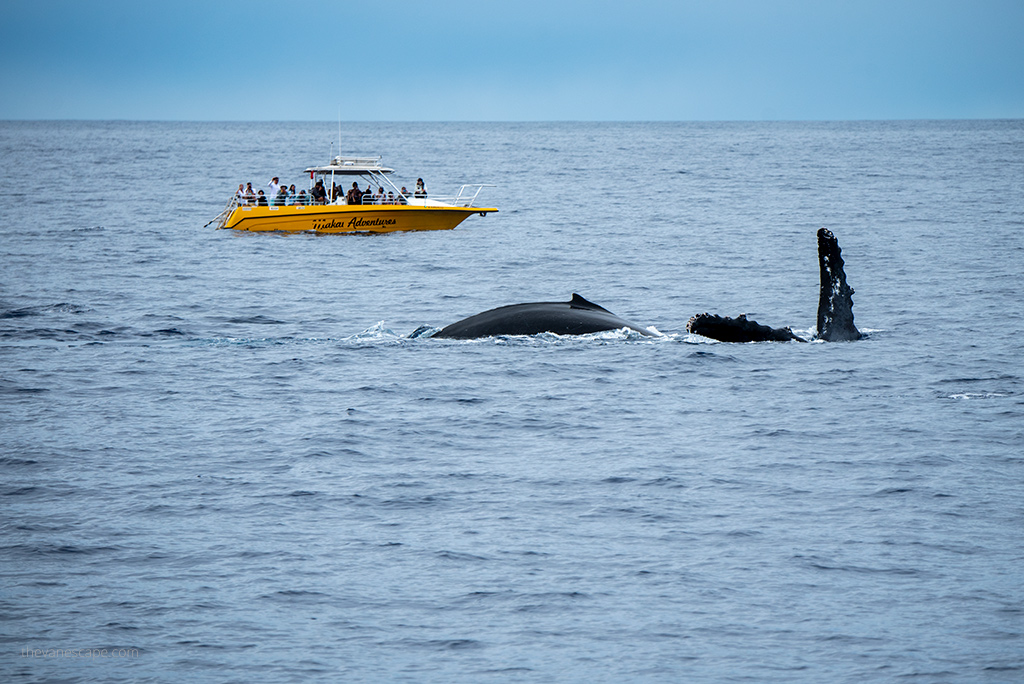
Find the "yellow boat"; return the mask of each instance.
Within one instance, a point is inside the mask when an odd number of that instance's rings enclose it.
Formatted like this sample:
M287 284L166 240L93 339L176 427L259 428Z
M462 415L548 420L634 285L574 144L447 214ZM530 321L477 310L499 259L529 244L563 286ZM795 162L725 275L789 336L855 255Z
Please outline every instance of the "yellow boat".
M319 233L382 232L453 229L471 215L497 212L496 208L473 206L486 184L464 185L451 197L427 197L425 193L404 193L386 176L394 171L382 165L380 157L373 158L337 156L327 165L307 168L311 183L310 193L264 200L258 203L236 194L221 213L211 223L217 223L217 228L251 231L315 232ZM366 192L358 204L347 204L346 193L353 178L362 179L370 186L376 186L377 192ZM339 181L337 199L329 201ZM317 194L318 184L326 193L326 197Z

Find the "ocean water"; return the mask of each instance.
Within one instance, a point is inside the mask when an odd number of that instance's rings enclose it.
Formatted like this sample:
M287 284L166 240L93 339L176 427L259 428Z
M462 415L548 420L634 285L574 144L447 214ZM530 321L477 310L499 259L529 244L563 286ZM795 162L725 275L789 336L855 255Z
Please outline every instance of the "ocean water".
M261 186L275 175L304 188L303 168L338 152L337 123L0 122L0 467L0 679L19 682L506 682L1024 682L1024 121L757 123L342 124L341 147L349 154L381 154L407 187L421 176L435 195L467 182L493 183L482 203L501 210L448 231L370 236L250 234L206 228L241 181ZM813 333L818 283L815 231L823 226L839 237L863 340L850 343L722 344L686 334L686 319L705 310ZM568 300L573 291L664 335L650 339L624 333L453 341L408 336L505 303Z

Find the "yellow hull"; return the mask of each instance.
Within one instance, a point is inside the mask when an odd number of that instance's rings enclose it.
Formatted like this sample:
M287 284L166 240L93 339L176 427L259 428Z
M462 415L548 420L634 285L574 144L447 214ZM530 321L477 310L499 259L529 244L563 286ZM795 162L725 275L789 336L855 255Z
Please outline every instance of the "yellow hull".
M222 227L236 230L335 233L360 232L383 232L452 229L473 214L482 214L497 211L493 208L390 205L322 205L302 206L244 206L236 207Z

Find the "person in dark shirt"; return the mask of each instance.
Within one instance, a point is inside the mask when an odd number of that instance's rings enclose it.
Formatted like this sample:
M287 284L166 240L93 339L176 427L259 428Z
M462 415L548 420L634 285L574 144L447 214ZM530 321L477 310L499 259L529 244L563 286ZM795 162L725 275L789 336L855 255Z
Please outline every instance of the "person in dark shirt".
M270 199L274 206L284 206L287 204L288 192L286 186L282 185L279 188L277 195Z
M327 196L322 180L319 180L313 188L311 189L310 194L313 198L315 204L325 204Z
M361 204L362 193L358 188L358 184L354 181L346 196L347 205L356 205Z

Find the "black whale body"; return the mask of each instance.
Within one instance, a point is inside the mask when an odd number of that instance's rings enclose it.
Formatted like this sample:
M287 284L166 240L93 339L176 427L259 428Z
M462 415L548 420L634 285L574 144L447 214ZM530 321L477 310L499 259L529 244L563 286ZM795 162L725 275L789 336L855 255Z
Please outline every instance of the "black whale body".
M747 319L745 314L741 314L736 318L724 317L707 313L702 313L691 318L687 324L687 330L692 333L720 341L739 343L761 341L790 341L807 342L793 333L789 327L781 328L772 328Z
M820 282L817 322L817 339L828 341L850 341L860 339L862 335L855 326L852 310L854 289L847 284L843 261L837 239L829 230L822 228L817 233ZM734 318L703 313L692 317L686 325L689 332L725 342L779 341L794 340L805 341L793 334L790 328L771 328L746 319L745 314Z
M534 335L547 332L562 335L579 335L603 331L627 328L647 336L652 334L640 326L620 317L574 293L570 302L540 302L509 305L489 310L452 324L431 335L437 338L468 339L486 337L516 335Z
M543 302L508 305L486 311L454 323L434 333L431 337L461 339L515 335L534 335L546 332L562 335L577 335L626 328L647 336L653 335L647 329L620 317L574 293L570 302ZM845 341L858 339L862 336L853 323L852 302L853 289L847 284L842 257L836 237L823 227L817 232L820 279L817 338L827 341ZM725 342L790 341L806 341L792 333L790 328L772 328L747 319L745 315L732 318L704 313L692 317L686 325L689 332Z

